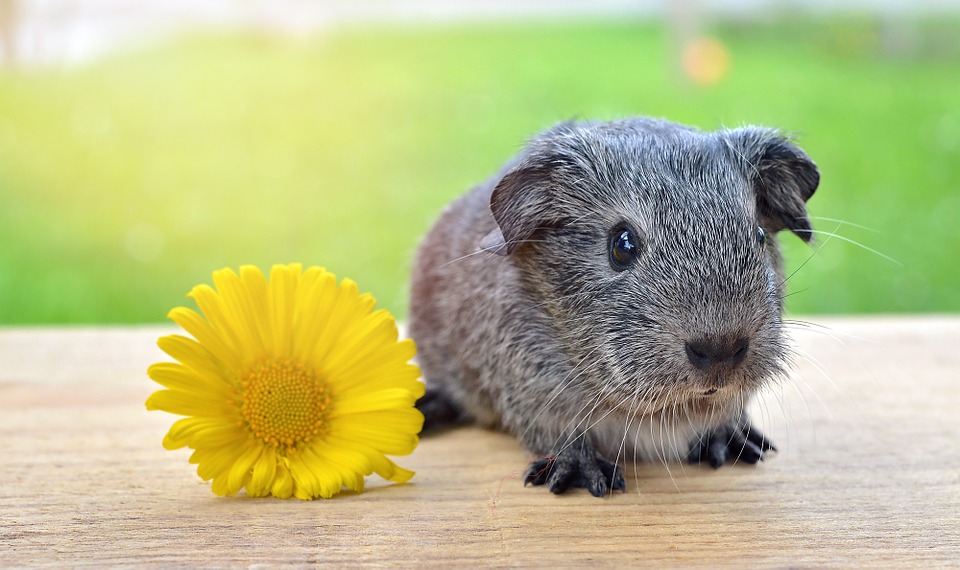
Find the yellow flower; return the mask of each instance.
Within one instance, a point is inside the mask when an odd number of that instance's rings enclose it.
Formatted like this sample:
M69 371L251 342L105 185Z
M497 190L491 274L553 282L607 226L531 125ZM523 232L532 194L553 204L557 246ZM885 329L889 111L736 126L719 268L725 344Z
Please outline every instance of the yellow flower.
M360 295L354 282L345 278L338 286L335 275L315 266L304 270L297 264L272 267L269 283L257 267L243 266L238 275L228 268L213 273L216 290L205 284L190 291L202 314L180 306L167 315L194 338L172 335L159 338L159 348L178 361L153 364L148 371L149 377L166 388L153 393L146 401L147 409L188 416L175 422L162 442L167 449L187 447L195 450L190 458L201 478L212 481L212 491L218 495L234 495L244 487L248 496L297 497L303 499L328 498L347 488L362 492L365 476L373 472L393 482L406 482L413 474L385 456L410 454L417 444L424 417L413 405L424 392L418 368L409 362L416 350L411 340L400 341L393 317L385 310L372 311L376 300L369 294Z

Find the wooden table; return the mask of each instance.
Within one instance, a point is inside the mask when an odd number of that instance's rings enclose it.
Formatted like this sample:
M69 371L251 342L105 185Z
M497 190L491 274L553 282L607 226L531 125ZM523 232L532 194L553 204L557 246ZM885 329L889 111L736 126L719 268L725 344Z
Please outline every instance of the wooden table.
M530 457L508 436L466 428L424 440L415 454L397 461L419 472L411 483L397 486L371 479L367 493L311 502L215 497L187 462L188 451L163 451L159 441L175 417L145 410L143 401L156 387L144 374L149 363L166 359L153 344L157 337L171 328L0 328L0 565L244 566L275 563L349 565L503 566L750 565L782 567L960 565L960 317L816 319L817 325L793 332L800 353L792 380L766 393L755 406L754 417L782 450L758 466L728 466L718 471L690 465L629 467L627 492L599 500L582 491L555 497L542 488L524 487L518 478Z

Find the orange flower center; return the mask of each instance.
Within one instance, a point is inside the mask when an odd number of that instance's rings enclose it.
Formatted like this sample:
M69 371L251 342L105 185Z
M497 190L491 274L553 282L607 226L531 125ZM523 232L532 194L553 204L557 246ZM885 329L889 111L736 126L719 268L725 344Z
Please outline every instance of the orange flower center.
M283 447L290 451L295 451L296 447L321 433L328 416L330 397L323 383L319 381L312 370L305 370L299 363L269 360L254 365L241 381L241 414L256 438L275 447Z

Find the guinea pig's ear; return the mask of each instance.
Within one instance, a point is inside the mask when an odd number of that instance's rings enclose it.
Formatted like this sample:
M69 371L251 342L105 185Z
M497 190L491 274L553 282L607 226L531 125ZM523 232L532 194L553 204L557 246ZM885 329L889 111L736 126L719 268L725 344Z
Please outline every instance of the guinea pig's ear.
M790 142L789 138L776 130L756 127L747 127L729 132L729 142L734 148L738 159L743 161L746 175L752 184L756 195L757 208L761 223L774 233L787 228L806 242L810 242L813 236L812 227L805 204L818 187L820 176L816 165L805 152Z
M498 226L481 240L480 246L483 250L503 255L511 254L518 246L531 237L536 230L545 224L545 218L549 203L548 193L549 179L549 168L540 163L525 161L505 174L494 188L490 201L490 210Z

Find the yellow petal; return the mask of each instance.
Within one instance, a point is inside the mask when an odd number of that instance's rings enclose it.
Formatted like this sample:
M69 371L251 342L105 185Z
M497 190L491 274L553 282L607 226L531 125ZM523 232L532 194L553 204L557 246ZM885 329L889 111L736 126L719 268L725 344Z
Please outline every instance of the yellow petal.
M238 275L230 269L226 268L213 273L213 279L217 292L222 300L225 308L224 316L240 341L240 350L242 355L259 355L267 350L263 337L265 327L260 323L266 299L262 297L256 296L256 292L249 292L244 288Z
M246 446L237 458L230 469L228 480L228 487L230 495L236 494L246 483L252 472L253 466L259 457L264 447L263 445L255 443L251 440Z
M230 353L240 355L245 354L243 340L227 315L228 309L220 295L208 285L202 284L193 288L188 296L196 302L201 312L210 324L217 336L221 338Z
M389 416L393 412L375 412L351 415L344 418L337 418L336 422L331 422L330 435L345 438L371 447L389 455L406 455L412 452L419 442L417 434L422 426L423 416L417 410L412 411L420 416L405 420L406 424L399 423Z
M261 351L270 352L273 332L271 325L268 307L269 286L263 274L257 267L249 265L240 266L239 282L241 286L236 293L236 301L242 309L247 321L246 326L251 329L251 337ZM281 356L274 353L273 356Z
M275 477L270 491L273 496L278 498L285 499L289 498L293 495L294 489L294 481L288 468L283 463L278 463Z
M397 338L397 329L392 317L385 310L380 310L365 317L354 321L345 328L337 338L337 348L324 359L324 368L328 370L334 370L338 368L349 368L357 362L365 362L375 357L381 348L395 342Z
M247 494L251 496L264 496L270 493L273 484L277 473L277 468L278 458L274 448L268 446L264 446L262 453L254 465L251 477L249 483L246 487Z
M292 350L291 333L294 321L296 292L298 287L301 270L299 265L295 264L290 266L274 265L271 270L268 302L272 342L269 346L274 356L288 356Z
M296 316L292 335L292 356L303 363L311 364L310 355L319 350L323 343L323 331L328 327L331 315L337 307L332 301L337 293L336 280L335 276L318 268L311 268L304 276L303 282L297 293L297 303L299 310Z
M388 388L350 398L338 398L336 402L336 413L338 417L352 414L412 407L418 397L409 390L401 388Z
M155 363L148 368L148 375L151 379L165 387L176 391L187 392L201 398L224 401L232 398L233 390L220 378L215 378L208 376L203 376L192 370L182 365L173 363Z
M369 458L362 453L348 446L334 446L325 441L320 441L309 446L311 452L323 462L337 466L346 472L365 475L373 472L372 464Z
M327 359L336 354L336 350L343 344L342 336L347 329L352 326L354 321L369 312L371 306L372 297L359 295L356 283L346 277L337 288L334 296L330 303L332 310L326 315L326 319L313 349L309 355L309 364L320 370L324 370Z
M398 466L379 451L371 447L355 441L329 435L326 439L328 443L339 448L356 450L364 454L372 467L374 472L384 479L400 483L408 481L415 473Z
M157 343L159 348L176 360L195 371L202 376L208 376L226 382L226 372L222 364L211 352L194 340L180 335L168 335L159 338Z
M363 490L363 476L356 471L342 464L343 456L339 455L334 457L318 454L315 446L311 445L304 448L299 454L306 465L316 473L321 488L320 497L329 498L339 493L344 486L359 492Z
M197 472L203 480L209 480L222 475L226 476L236 460L241 450L236 446L223 446L225 447L196 449L188 460L192 463L197 465Z
M191 443L193 439L198 433L202 433L209 430L228 429L236 429L234 422L229 422L222 418L192 417L186 417L178 420L172 425L165 438L163 445L168 449L177 449L185 446Z
M324 490L335 483L339 488L340 482L330 480L336 475L330 473L326 467L305 463L304 453L299 452L289 458L289 469L294 482L294 493L297 497L310 499L323 495ZM322 477L324 483L320 482ZM328 493L328 497L333 495Z
M148 410L161 410L178 415L187 416L197 416L228 415L231 411L225 401L214 398L202 398L183 392L171 390L159 390L150 395L145 403Z
M211 490L218 496L227 496L235 494L235 491L231 492L228 482L228 477L225 473L221 473L212 479Z
M234 349L229 346L215 329L196 312L186 307L177 307L168 312L168 317L179 325L204 347L209 350L224 368L236 371L240 366L240 361Z
M405 483L411 479L415 474L415 472L401 467L390 461L392 467L392 471L383 473L379 472L377 474L386 479L398 483Z

